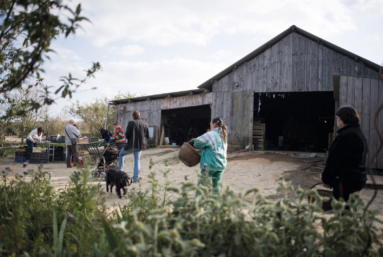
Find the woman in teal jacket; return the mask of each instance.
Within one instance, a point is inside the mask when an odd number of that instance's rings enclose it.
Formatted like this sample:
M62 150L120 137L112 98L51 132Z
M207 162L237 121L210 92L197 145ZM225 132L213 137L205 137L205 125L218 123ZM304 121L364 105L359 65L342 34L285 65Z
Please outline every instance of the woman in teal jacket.
M227 162L226 158L227 148L227 127L221 118L214 118L210 124L211 131L208 132L197 138L194 142L194 147L198 148L202 148L201 158L200 163L201 173L201 177L204 176L206 171L208 171L208 176L212 179L213 191L214 193L218 193L220 190L219 184L222 178L223 173L226 167ZM198 196L198 190L195 195ZM201 183L198 183L199 186Z

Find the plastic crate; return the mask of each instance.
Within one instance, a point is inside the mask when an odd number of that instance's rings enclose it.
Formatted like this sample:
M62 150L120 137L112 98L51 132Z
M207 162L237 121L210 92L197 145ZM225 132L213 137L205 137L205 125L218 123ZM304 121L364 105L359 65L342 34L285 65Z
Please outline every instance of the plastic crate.
M26 161L26 157L22 156L15 156L15 162L18 163L24 163Z
M21 151L17 152L16 150L15 155L16 156L28 157L27 156L28 152L26 151Z
M31 153L30 159L30 163L38 164L41 163L47 163L48 161L48 154L46 153Z

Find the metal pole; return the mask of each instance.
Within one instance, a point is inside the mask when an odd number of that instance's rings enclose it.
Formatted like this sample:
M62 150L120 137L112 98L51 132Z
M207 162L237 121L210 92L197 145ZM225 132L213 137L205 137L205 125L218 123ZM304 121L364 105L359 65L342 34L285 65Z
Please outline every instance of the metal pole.
M108 102L108 104L106 116L105 125L104 129L108 128L107 127L107 125L109 110L110 102Z

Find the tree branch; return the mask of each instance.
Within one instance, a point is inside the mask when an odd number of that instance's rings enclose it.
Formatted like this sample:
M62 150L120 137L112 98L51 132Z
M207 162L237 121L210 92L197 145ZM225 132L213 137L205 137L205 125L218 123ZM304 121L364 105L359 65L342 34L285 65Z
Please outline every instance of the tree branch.
M13 0L12 4L10 8L6 18L3 23L5 26L6 24L7 23L11 13L12 13L14 5L16 1L17 0ZM4 36L5 29L3 29L0 35L0 42L2 41L2 37Z

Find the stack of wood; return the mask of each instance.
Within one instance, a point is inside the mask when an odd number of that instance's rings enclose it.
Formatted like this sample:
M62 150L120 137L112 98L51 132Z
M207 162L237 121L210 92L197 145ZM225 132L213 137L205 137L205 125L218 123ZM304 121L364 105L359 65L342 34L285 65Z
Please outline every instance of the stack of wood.
M255 147L255 142L259 141L258 142L258 149L253 149L256 150L263 150L266 148L264 147L265 141L265 123L260 123L260 121L255 121L253 124L253 144Z

